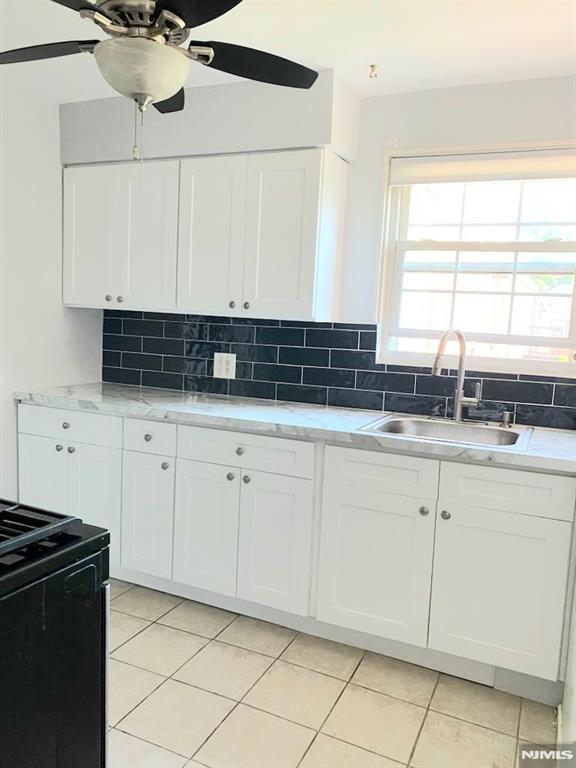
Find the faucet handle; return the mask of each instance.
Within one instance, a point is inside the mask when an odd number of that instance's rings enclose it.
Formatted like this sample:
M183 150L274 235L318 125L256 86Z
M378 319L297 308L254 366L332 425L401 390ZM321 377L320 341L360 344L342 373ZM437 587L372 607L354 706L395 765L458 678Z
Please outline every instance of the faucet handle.
M481 395L482 385L480 381L475 384L475 392L474 396L476 400L480 401L481 399Z

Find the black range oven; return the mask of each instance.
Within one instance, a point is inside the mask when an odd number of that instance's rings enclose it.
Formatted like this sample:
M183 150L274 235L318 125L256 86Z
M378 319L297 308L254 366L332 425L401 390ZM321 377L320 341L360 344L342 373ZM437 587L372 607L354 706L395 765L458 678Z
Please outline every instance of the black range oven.
M106 685L109 534L104 530L83 524L80 520L0 500L0 768L106 768Z

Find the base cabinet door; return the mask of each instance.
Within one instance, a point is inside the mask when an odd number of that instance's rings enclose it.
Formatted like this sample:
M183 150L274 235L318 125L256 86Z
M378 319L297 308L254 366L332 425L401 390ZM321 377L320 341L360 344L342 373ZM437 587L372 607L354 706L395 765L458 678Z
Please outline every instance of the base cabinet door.
M237 468L227 467L189 460L177 460L176 481L173 579L178 582L232 596L236 595L239 502L240 488L240 472Z
M66 444L68 467L68 513L79 517L86 523L105 528L110 532L110 565L120 566L121 502L121 489L122 455L120 450L83 444Z
M20 434L18 439L19 449L19 501L24 504L41 508L63 514L68 514L67 463L67 454L64 444L55 439L24 434Z
M147 574L169 579L172 574L172 555L174 488L175 471L173 459L125 450L123 458L123 482L121 563L123 568L139 571Z
M437 523L429 644L431 648L505 668L552 680L557 680L562 634L571 528L568 522L473 507L450 505L440 502Z
M399 462L397 457L348 449L327 448L321 525L317 614L319 620L375 635L426 647L433 557L435 500L429 496L406 495L385 490L432 491L437 479L437 462L415 459Z
M308 480L253 471L243 472L241 490L237 597L300 615L307 615L309 611L312 536L313 482Z

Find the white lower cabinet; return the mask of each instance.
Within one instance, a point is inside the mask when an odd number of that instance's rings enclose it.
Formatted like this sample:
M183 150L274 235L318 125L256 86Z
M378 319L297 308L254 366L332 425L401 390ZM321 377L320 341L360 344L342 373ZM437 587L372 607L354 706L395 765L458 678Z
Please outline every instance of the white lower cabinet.
M122 455L119 449L76 443L61 442L53 438L24 434L19 434L19 498L22 503L81 518L86 523L105 528L111 533L110 559L111 565L120 565L121 477Z
M552 680L557 679L562 635L571 531L571 523L500 511L440 502L437 523L430 624L429 648Z
M66 447L68 458L68 513L81 518L84 522L107 529L110 533L110 563L114 566L120 565L121 517L122 455L120 450L83 444L70 444Z
M123 465L122 521L122 546L121 563L123 568L137 571L163 578L170 579L172 575L172 549L175 469L173 458L159 456L124 450Z
M386 492L387 488L398 485L407 492L430 491L437 484L438 462L405 457L404 467L393 472L401 457L328 447L326 457L321 528L317 617L321 621L421 646L426 646L434 537L435 499Z
M236 468L180 459L177 463L174 534L173 579L178 582L227 595L236 596L236 588L240 483L240 471Z
M19 434L19 499L21 503L38 507L67 515L68 505L67 468L67 454L64 448L64 444L55 439L51 438L25 434Z
M311 565L313 505L312 481L299 478L275 475L256 471L243 472L241 494L238 560L238 580L237 597L300 615L307 615L309 610L310 569Z

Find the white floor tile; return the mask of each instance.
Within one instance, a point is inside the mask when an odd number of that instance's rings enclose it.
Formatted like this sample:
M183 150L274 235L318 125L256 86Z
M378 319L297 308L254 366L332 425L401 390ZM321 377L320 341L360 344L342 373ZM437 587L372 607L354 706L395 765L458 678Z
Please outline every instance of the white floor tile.
M522 740L546 745L555 743L557 730L557 720L556 711L554 708L525 699L522 701L519 734L519 738Z
M274 657L279 656L296 634L294 631L283 627L243 616L239 616L236 620L229 625L218 637L220 641L229 643L243 648Z
M407 762L426 713L425 709L403 701L359 687L349 685L339 700L322 729L324 733L403 763Z
M110 595L112 600L117 597L121 594L132 588L132 584L127 582L111 578L109 579L110 589Z
M183 768L187 762L187 758L172 753L129 735L113 729L109 735L109 752L107 768Z
M149 621L132 616L127 614L112 610L110 613L110 650L113 651L121 645L129 640L151 624Z
M186 600L181 603L173 610L163 616L159 623L209 638L213 638L232 621L236 618L236 614L204 604Z
M152 621L156 620L176 605L181 602L181 598L176 597L171 595L142 587L134 587L116 598L111 602L112 609Z
M109 725L114 725L142 701L164 681L163 677L147 671L139 669L110 658L109 663L109 684L108 703Z
M374 653L367 653L352 678L352 682L378 692L399 698L414 704L426 707L429 702L438 678L438 673L426 668Z
M299 634L283 653L280 658L318 672L334 676L345 680L349 680L364 652L356 648L314 636L303 634Z
M314 731L240 704L216 731L194 757L202 764L212 768L296 768L302 756L315 735Z
M516 755L516 740L510 736L434 712L429 711L410 764L415 768L488 768L513 768Z
M318 735L300 764L300 768L402 768L401 764L384 757L338 740L323 734Z
M147 628L112 654L113 658L120 660L165 676L170 676L180 667L202 649L209 640L192 634L157 624L152 624Z
M212 641L173 675L175 679L236 700L240 700L273 662L272 658L230 645Z
M517 697L482 685L457 678L442 675L439 681L430 705L430 709L479 725L499 731L515 737L517 733L521 699Z
M244 699L245 703L300 724L317 729L321 726L346 684L344 681L278 660L264 675Z
M218 726L235 705L233 701L169 679L119 724L120 729L164 748L184 755L190 759L203 742Z

